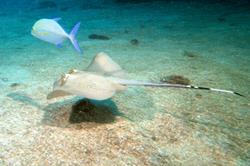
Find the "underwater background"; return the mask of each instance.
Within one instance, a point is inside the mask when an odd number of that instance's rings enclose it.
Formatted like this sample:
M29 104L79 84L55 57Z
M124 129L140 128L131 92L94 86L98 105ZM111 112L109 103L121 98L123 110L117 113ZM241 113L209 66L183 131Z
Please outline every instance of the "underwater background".
M55 0L8 0L0 2L0 141L0 165L99 165L153 165L157 166L178 165L250 165L250 22L250 2L246 0L224 0L197 1L191 0L154 0ZM109 100L88 102L80 97L70 97L50 102L46 97L52 89L53 83L60 75L72 69L84 70L94 56L100 52L105 52L125 70L131 79L158 81L168 79L173 82L180 80L188 84L232 90L245 94L245 98L229 94L194 90L163 88L131 87L127 91L119 93ZM77 36L80 46L84 52L82 56L76 52L69 41L65 42L61 48L34 38L30 33L34 23L41 18L56 18L61 17L60 24L68 33L77 22L81 20L81 26Z

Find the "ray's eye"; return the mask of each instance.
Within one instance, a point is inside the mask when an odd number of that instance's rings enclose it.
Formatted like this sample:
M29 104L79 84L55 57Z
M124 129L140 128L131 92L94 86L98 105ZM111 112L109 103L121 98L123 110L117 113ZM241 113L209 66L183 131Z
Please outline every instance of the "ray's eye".
M69 74L73 74L77 72L77 70L76 69L72 69L67 73Z
M63 86L66 82L68 78L68 74L63 74L60 79L59 82L60 82L60 86Z

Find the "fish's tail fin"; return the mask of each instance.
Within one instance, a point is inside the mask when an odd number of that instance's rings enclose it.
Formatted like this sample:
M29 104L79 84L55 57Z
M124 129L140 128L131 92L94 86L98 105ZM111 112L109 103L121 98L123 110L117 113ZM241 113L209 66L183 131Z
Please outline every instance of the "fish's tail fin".
M82 52L76 39L76 35L79 29L81 23L79 21L73 28L69 35L69 38L71 42L76 50L77 51L80 53Z

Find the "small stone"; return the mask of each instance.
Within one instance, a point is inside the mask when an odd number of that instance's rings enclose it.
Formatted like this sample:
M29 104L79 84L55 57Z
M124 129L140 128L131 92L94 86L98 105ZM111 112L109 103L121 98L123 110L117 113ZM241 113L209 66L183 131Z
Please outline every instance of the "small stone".
M9 81L8 78L4 78L6 77L0 79L4 82L8 82Z
M10 86L10 87L15 88L21 85L22 84L16 83L12 83Z
M22 47L15 47L14 49L18 50L22 50L24 48Z
M110 40L111 38L107 36L104 35L92 34L88 36L89 39L102 40Z
M62 12L67 11L71 8L69 7L62 7L61 6L60 11L64 11Z
M156 136L152 136L151 138L153 141L157 141L157 140Z
M125 4L128 3L131 4L129 3L133 4L146 3L151 1L149 0L115 0L116 3L122 3L120 4L125 3Z
M194 96L198 99L201 99L202 97L202 95L201 94L197 94Z
M132 45L137 46L139 45L139 40L135 39L132 39L130 42Z
M237 24L235 23L230 23L229 26L237 26Z
M143 29L145 28L145 25L140 25L140 28Z
M223 17L219 17L217 20L220 22L225 22L226 20L227 19Z
M190 85L191 81L189 79L179 75L169 75L171 76L166 76L161 78L160 81L163 82L164 82L172 84L179 84L186 85Z
M198 55L192 52L188 51L184 51L183 56L191 58L197 58L198 56Z
M173 26L171 25L166 25L162 27L168 29L170 30L173 29Z
M44 1L42 1L38 3L38 7L39 9L43 9L56 8L57 6L57 4L55 2L48 0Z

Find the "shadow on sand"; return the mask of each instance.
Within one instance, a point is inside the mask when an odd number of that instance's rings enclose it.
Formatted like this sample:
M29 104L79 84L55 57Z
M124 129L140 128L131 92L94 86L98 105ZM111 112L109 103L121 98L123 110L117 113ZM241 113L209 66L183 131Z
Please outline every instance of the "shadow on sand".
M119 112L117 107L115 103L111 100L99 101L95 101L86 99L82 99L78 97L57 102L48 105L44 107L31 98L24 94L20 93L11 93L6 95L14 100L21 102L27 105L30 105L44 111L44 116L41 123L47 125L60 127L67 128L75 128L77 129L94 127L103 124L111 123L115 122L117 116L123 116L122 112Z
M75 99L71 100L67 100L50 104L44 108L45 112L44 117L42 121L43 124L45 124L53 126L71 128L77 128L77 129L93 127L103 124L111 123L115 121L116 117L122 115L118 110L116 105L115 104L112 100L98 101L94 101L86 99Z
M12 92L14 93L10 93L6 96L14 100L25 104L28 105L35 107L39 109L42 109L42 106L40 104L30 97L22 93L16 92Z

